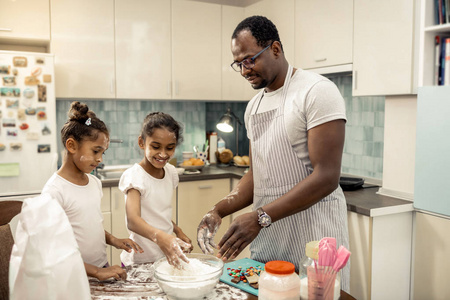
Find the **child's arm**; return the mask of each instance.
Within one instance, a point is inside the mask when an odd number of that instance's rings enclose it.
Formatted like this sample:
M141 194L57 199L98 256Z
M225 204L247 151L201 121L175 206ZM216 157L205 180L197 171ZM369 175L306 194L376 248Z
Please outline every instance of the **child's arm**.
M109 245L113 246L118 249L123 249L127 251L127 252L131 252L133 248L134 249L136 253L137 252L141 253L144 252L142 248L135 242L132 240L128 238L124 239L121 239L117 238L105 230L105 235L106 243Z
M126 212L128 229L156 243L163 252L167 258L168 262L176 267L181 267L181 261L190 262L184 254L181 248L190 249L191 245L174 236L156 228L148 224L141 216L140 192L134 188L127 191Z
M85 268L88 276L94 277L101 281L105 280L109 278L113 277L117 280L125 280L127 277L126 271L120 267L116 265L110 267L104 268L100 268L90 264L84 263Z
M179 238L192 246L188 249L184 249L185 252L190 253L193 249L194 248L192 244L191 240L182 230L179 226L172 221L173 225L173 231L178 238Z

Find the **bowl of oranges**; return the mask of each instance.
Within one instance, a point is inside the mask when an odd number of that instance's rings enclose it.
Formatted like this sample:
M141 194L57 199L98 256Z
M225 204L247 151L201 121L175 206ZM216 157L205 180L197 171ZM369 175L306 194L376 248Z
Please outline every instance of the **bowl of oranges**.
M179 167L183 168L186 170L200 170L204 167L204 163L202 159L198 158L192 158L185 160L179 164Z

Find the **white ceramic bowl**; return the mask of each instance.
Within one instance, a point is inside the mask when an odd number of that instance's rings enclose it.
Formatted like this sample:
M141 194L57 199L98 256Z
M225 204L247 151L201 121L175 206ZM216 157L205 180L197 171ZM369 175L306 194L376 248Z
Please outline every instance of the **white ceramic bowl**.
M167 269L167 260L165 257L160 259L154 263L155 272L154 275L156 280L161 288L167 295L171 299L202 299L213 291L223 272L224 262L215 256L203 254L194 253L185 255L190 259L196 259L208 266L208 272L200 271L195 274L183 275L185 276L168 274Z
M177 167L176 170L178 174L179 175L183 175L183 174L185 170L185 168Z

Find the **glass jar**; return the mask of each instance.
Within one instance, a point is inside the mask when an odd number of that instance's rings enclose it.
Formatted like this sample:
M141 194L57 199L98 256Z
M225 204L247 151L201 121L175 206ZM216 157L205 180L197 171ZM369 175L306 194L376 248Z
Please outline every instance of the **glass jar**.
M259 281L259 290L258 299L263 300L271 300L275 299L280 300L298 300L300 296L300 278L295 272L295 267L292 263L284 261L271 261L265 264L265 271L262 272Z
M317 266L318 260L318 255L319 241L312 241L307 243L305 249L305 255L300 262L299 268L300 284L300 300L308 300L323 299L319 297L312 299L308 296L309 289L313 288L312 286L308 287L308 269L310 270L310 274L318 273L316 271L321 269ZM336 273L336 278L334 284L334 291L332 299L337 300L340 296L340 273Z

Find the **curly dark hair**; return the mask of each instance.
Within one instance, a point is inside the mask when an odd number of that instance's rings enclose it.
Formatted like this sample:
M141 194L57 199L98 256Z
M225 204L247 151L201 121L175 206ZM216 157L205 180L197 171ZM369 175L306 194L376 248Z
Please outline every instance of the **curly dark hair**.
M109 132L107 127L103 121L98 118L94 112L90 110L86 104L75 101L71 103L71 107L68 113L69 118L63 126L61 130L61 139L65 148L67 139L71 137L77 141L77 142L81 142L85 139L92 140L96 140L101 132L105 134L109 137Z
M175 134L176 140L176 144L179 145L183 139L182 134L183 130L181 124L174 119L171 115L161 112L152 112L147 115L144 120L140 136L144 141L147 136L151 136L156 128L160 129L164 128L171 132Z
M273 42L278 41L283 49L277 29L273 22L263 16L256 15L247 18L240 22L235 29L232 35L232 39L235 39L241 31L245 30L249 30L255 38L257 42L257 45L264 48Z

